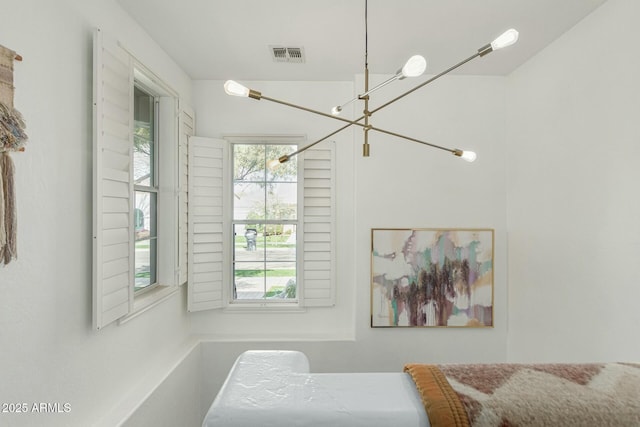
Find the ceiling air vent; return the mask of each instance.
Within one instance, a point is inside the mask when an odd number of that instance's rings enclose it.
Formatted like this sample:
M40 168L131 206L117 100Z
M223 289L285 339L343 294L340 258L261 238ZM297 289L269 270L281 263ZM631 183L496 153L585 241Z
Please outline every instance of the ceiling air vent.
M305 63L304 51L304 47L293 47L273 46L269 46L274 62Z

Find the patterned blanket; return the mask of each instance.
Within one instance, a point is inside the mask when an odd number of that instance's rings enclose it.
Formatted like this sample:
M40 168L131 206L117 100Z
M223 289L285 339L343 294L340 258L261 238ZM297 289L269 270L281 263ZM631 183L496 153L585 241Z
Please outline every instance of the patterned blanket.
M640 426L640 364L607 363L603 364L497 364L441 365L408 364L404 368L412 377L420 394L432 427L500 426Z

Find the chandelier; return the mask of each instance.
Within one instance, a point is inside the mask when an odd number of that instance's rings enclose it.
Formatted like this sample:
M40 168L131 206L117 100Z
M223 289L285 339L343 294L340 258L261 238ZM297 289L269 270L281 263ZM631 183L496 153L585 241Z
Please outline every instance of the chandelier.
M369 104L370 94L396 80L418 77L422 75L426 69L427 64L425 58L419 55L414 55L390 78L369 90L368 47L368 33L367 0L365 0L365 45L364 92L343 104L332 108L331 112L327 113L266 96L258 91L250 89L237 82L230 80L226 81L224 85L225 92L230 95L251 98L257 100L265 100L336 120L346 123L345 125L331 133L291 153L282 156L269 162L271 167L284 162L342 131L352 126L362 127L364 131L363 156L368 157L370 153L368 138L369 131L373 131L415 142L434 148L447 151L469 162L473 162L476 158L476 152L445 147L377 127L371 124L371 117L375 113L458 68L476 58L483 57L492 52L514 44L518 39L518 33L514 28L506 31L490 43L483 46L472 55L376 108L369 111ZM363 115L355 120L346 119L339 116L345 106L359 100L364 102Z

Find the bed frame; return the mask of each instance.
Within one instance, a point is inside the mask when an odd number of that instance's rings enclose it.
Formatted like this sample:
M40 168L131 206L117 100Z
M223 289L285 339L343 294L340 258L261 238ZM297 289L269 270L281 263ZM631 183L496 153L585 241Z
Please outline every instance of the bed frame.
M413 381L407 373L357 373L335 374L309 373L309 361L303 353L295 351L248 351L238 357L222 387L204 419L203 426L246 427L250 426L273 427L291 426L302 427L358 427L382 427L395 426L420 427L429 426L428 419Z

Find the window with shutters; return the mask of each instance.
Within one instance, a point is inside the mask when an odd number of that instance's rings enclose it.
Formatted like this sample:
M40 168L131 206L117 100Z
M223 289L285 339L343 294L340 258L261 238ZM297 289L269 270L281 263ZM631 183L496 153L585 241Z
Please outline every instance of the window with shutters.
M232 215L233 277L232 301L240 301L244 302L268 300L274 302L280 301L297 302L298 266L298 232L299 228L298 201L298 176L297 159L270 167L271 161L285 154L296 150L297 146L272 143L233 143L232 147L233 179Z
M116 321L127 321L176 293L181 268L178 243L178 205L186 196L179 191L181 181L178 177L178 113L178 95L156 75L131 55L117 40L96 29L94 43L93 235L93 311L95 328L100 329Z
M195 136L189 138L188 221L188 310L192 312L220 308L244 308L326 307L335 305L335 259L336 255L335 210L335 144L328 140L272 169L269 162L305 144L304 136L227 136L222 140Z

